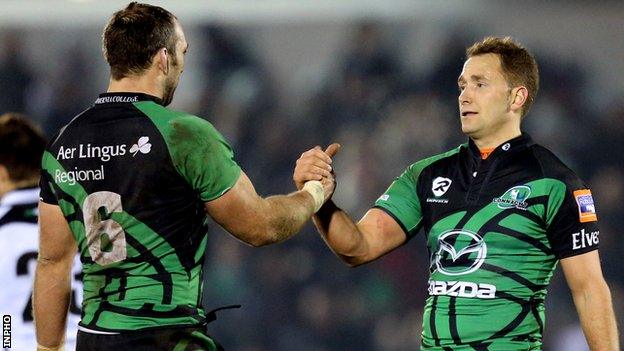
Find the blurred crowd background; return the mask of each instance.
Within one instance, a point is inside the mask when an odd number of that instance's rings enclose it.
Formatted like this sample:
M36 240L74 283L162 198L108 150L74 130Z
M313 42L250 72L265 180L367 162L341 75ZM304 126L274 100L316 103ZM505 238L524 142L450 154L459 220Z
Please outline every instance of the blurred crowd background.
M187 111L211 121L233 145L236 158L262 195L293 192L292 171L299 154L312 147L339 141L343 147L334 163L338 184L335 201L358 220L406 166L422 158L448 150L465 141L458 119L456 80L463 64L465 47L487 35L511 35L527 46L536 56L541 70L541 88L534 106L526 118L524 128L538 142L550 148L589 184L596 200L601 230L601 254L604 273L611 287L620 329L624 324L624 285L622 229L624 225L624 73L624 5L620 2L506 2L474 1L456 2L390 1L386 7L348 1L334 12L323 0L315 13L313 1L299 1L306 6L287 12L285 2L276 1L276 13L251 10L237 2L244 11L221 11L221 16L210 16L210 3L202 5L203 17L188 4L155 1L177 14L183 25L190 45L186 66L172 108ZM205 303L207 310L240 302L243 309L223 311L209 329L229 350L270 351L415 350L419 348L422 311L427 292L428 256L421 233L403 247L373 263L353 269L341 263L325 246L311 225L287 243L258 249L246 247L212 223L206 260ZM100 32L109 16L126 2L98 2L98 11L87 20L50 19L19 21L0 15L0 112L15 111L29 114L50 136L91 103L107 86L108 70L100 51ZM550 285L547 306L545 350L586 350L570 293L559 270ZM80 14L84 6L96 6L94 2L65 2Z

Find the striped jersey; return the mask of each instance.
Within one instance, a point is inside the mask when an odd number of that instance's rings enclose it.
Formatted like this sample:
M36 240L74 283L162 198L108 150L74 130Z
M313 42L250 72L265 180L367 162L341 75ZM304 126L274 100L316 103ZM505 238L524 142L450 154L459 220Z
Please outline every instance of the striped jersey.
M39 189L35 187L16 189L4 194L0 200L0 268L3 278L0 288L0 316L10 316L11 332L11 350L36 350L36 341L32 310L32 293L39 242L39 236L37 223L38 215ZM76 257L71 272L71 279L72 289L67 323L65 345L67 350L73 350L76 339L77 325L80 319L80 306L82 297L81 266L79 261Z

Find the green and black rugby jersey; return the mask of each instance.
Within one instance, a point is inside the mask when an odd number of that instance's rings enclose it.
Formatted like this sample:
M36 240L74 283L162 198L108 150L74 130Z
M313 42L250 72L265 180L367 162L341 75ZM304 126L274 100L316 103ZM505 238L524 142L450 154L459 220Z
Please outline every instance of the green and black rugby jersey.
M429 294L423 319L422 348L426 350L540 350L542 342L546 289L559 259L588 252L598 247L598 231L592 194L579 178L547 149L535 143L525 134L500 145L483 161L478 149L472 141L453 150L418 162L410 166L374 204L389 214L400 224L410 239L420 228L424 229L430 260Z
M55 136L47 147L42 160L41 198L44 202L59 205L78 244L84 269L84 291L81 327L92 330L114 332L185 325L196 325L205 322L205 313L201 307L202 285L202 267L207 239L205 202L219 198L234 185L240 174L240 168L233 159L232 149L210 123L197 117L166 109L158 98L138 93L108 93L100 95L93 106L76 117Z

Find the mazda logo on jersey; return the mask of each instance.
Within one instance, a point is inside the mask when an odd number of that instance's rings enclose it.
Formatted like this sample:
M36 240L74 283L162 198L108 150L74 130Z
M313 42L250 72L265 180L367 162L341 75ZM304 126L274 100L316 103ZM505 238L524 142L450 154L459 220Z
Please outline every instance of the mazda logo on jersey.
M433 180L432 186L432 190L433 194L437 197L439 197L446 193L450 186L452 182L450 179L442 177L438 177Z
M440 235L438 239L438 249L433 258L438 271L446 275L454 276L467 274L476 271L483 263L487 254L487 246L482 237L475 233L465 230L451 230Z

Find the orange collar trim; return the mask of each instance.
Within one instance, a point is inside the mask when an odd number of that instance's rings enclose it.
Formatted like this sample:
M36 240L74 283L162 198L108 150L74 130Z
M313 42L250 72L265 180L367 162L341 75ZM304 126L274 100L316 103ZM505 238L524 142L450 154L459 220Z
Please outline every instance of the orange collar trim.
M493 152L495 148L483 148L485 149L480 149L481 158L484 160Z

